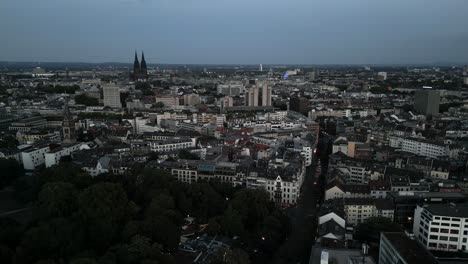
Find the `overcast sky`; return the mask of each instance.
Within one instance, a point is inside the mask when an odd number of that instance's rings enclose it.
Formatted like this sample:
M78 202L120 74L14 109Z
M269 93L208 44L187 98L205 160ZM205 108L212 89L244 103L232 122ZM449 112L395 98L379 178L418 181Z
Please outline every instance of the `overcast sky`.
M0 61L116 62L132 62L134 49L144 50L148 63L215 64L391 64L445 62L468 62L468 0L0 0Z

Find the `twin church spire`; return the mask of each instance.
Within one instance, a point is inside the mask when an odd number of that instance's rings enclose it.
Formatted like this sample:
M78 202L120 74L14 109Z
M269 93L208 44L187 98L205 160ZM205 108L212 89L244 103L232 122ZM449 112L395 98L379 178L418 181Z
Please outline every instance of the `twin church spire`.
M133 69L133 79L136 80L147 79L147 66L144 55L144 52L142 52L141 63L140 62L138 59L138 56L136 51L135 50L135 55Z

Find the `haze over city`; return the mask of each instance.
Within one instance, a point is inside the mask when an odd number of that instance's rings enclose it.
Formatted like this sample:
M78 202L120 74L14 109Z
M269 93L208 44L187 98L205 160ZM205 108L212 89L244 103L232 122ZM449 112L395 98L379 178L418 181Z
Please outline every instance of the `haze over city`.
M364 0L360 1L338 0L293 0L289 1L269 0L200 0L196 1L180 0L96 0L67 1L45 0L6 0L0 2L0 34L1 38L0 61L83 62L127 62L132 59L129 55L136 49L145 50L148 61L155 63L196 64L410 64L464 63L468 60L468 19L466 15L468 0L414 0L410 1L398 0L386 1Z

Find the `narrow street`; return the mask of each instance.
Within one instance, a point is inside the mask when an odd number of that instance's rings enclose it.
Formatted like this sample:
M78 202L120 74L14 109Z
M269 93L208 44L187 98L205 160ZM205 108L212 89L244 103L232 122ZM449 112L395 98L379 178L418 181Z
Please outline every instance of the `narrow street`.
M307 170L305 179L303 184L301 196L298 205L294 208L290 208L287 212L291 221L291 231L290 235L280 249L275 258L273 263L308 263L312 244L313 244L316 232L316 218L317 202L320 196L318 185L314 184L317 180L315 177L317 163L313 163Z

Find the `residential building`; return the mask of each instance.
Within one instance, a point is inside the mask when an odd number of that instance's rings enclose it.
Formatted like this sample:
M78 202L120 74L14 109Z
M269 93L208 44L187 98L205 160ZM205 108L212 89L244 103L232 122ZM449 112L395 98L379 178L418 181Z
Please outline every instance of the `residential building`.
M439 91L426 88L427 89L418 90L415 92L414 101L414 108L416 112L426 115L435 115L439 113L440 96L440 92Z
M368 218L373 217L384 217L393 220L394 216L394 209L392 201L388 199L361 198L360 198L344 198L344 209L346 221L347 225L356 225L363 222Z
M111 84L106 84L108 85L104 85L103 90L104 106L107 106L113 108L120 108L122 107L120 97L120 91L119 87L116 86Z
M59 163L61 158L66 156L70 156L73 153L79 150L83 149L83 148L81 147L85 145L84 143L73 143L69 144L65 144L52 150L51 150L44 155L45 161L45 167L49 167L60 164ZM89 149L90 148L86 145L85 149Z
M468 251L468 204L465 203L461 204L449 203L451 204L430 204L418 205L414 214L414 219L413 232L415 236L428 250L443 251Z
M27 170L33 170L40 166L44 165L45 161L45 155L50 149L49 143L51 142L45 141L47 142L42 142L34 145L26 149L21 152L21 157L23 164L24 169Z

